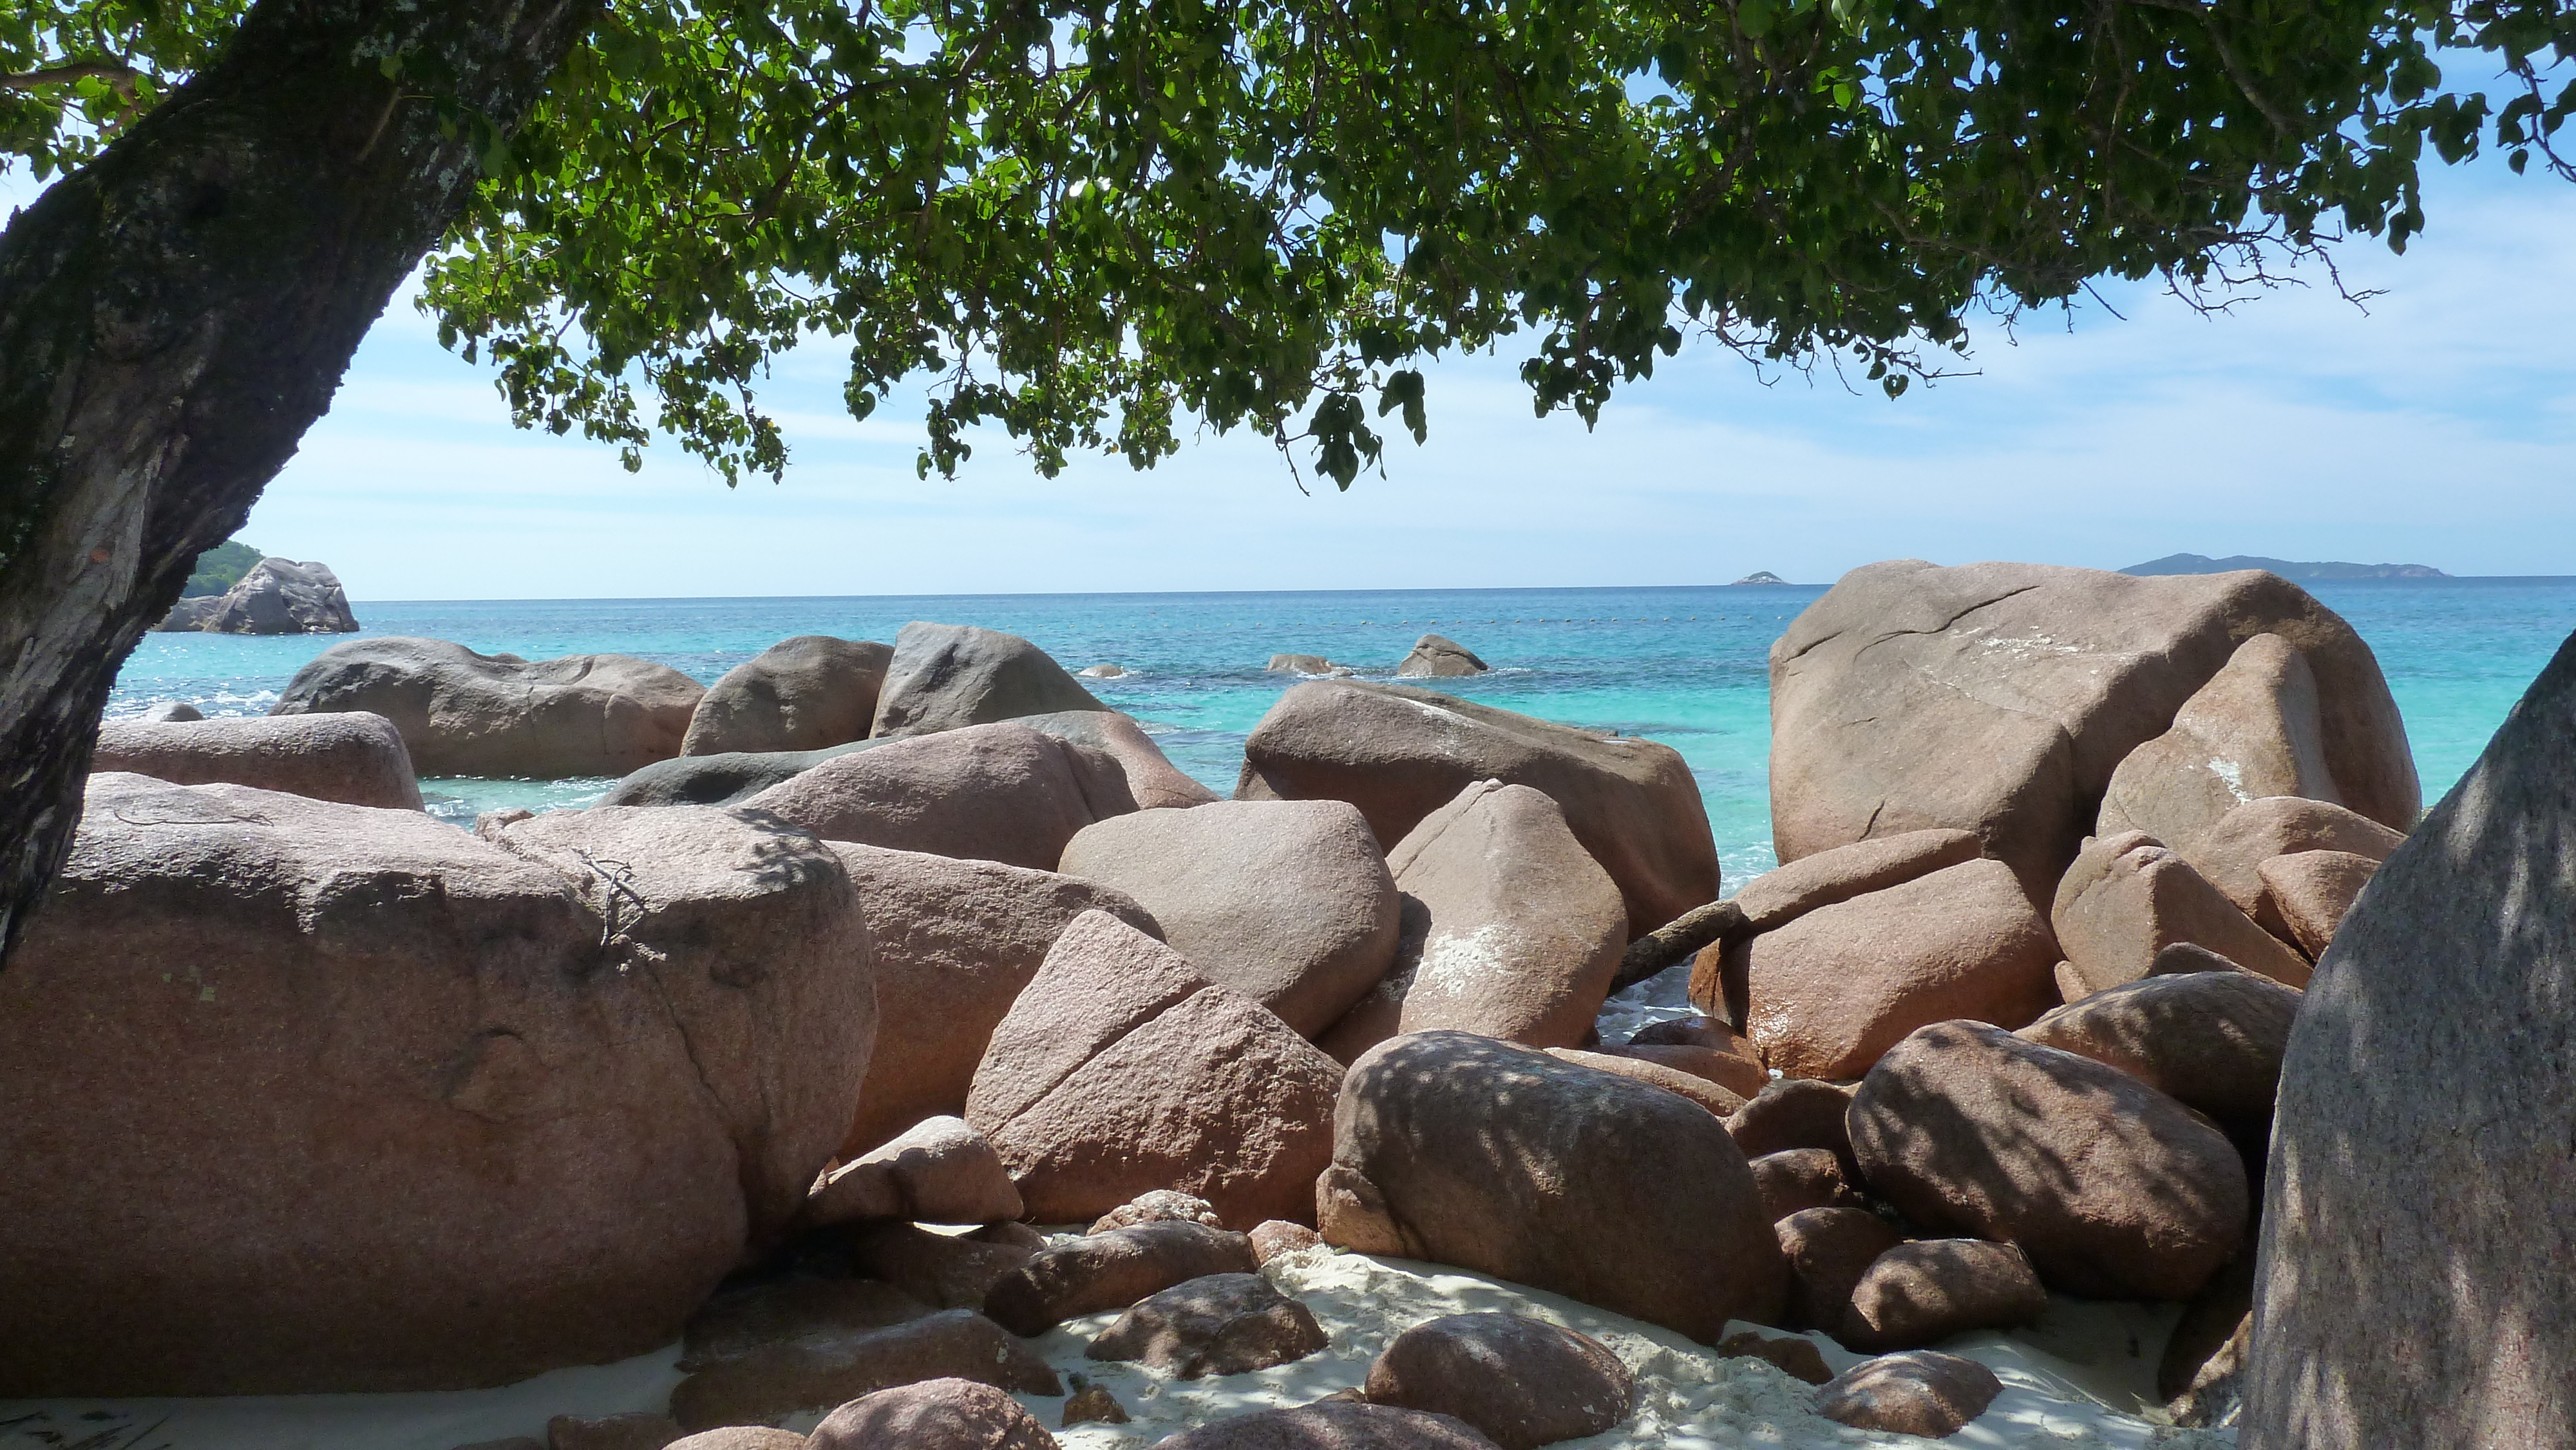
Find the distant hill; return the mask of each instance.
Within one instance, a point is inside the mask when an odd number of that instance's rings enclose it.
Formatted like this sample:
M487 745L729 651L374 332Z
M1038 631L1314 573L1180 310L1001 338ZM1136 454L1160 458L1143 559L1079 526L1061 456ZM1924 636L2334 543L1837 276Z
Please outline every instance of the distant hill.
M235 540L212 547L197 557L194 571L181 597L199 597L223 594L259 562L264 554L254 546Z
M2266 570L2291 580L2435 579L2452 577L2437 568L2418 564L2364 564L2334 561L2300 562L2253 556L2232 556L2221 560L2184 552L2118 571L2131 576L2208 574L2246 570Z
M1759 571L1733 582L1737 586L1752 585L1787 585L1787 581L1768 571Z

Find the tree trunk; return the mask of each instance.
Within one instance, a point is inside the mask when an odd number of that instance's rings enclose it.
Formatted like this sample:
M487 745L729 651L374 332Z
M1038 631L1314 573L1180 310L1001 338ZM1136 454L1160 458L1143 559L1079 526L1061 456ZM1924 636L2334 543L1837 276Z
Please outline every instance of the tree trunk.
M458 214L477 176L476 116L507 131L525 114L589 24L598 0L260 0L220 59L141 119L86 169L63 178L0 232L0 958L5 958L71 843L99 718L117 672L136 641L177 599L200 551L226 540L329 402L356 347L397 286Z

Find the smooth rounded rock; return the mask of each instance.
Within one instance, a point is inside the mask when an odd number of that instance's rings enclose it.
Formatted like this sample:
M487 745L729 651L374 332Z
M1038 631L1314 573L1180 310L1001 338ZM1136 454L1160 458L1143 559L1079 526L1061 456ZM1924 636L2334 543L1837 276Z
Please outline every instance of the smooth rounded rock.
M1903 1242L1903 1236L1885 1220L1861 1208L1828 1207L1804 1210L1781 1219L1774 1226L1776 1238L1794 1277L1786 1327L1816 1328L1840 1334L1848 1319L1853 1291L1878 1257Z
M1747 882L1733 898L1743 915L1742 934L1753 935L1776 930L1811 911L1887 889L1982 856L1982 842L1973 831L1935 828L1864 840L1811 855L1771 870Z
M1071 710L1108 710L1048 654L1022 637L976 627L914 621L898 631L870 735L880 737L920 735L1039 714Z
M1107 709L1071 709L1018 717L1009 721L1108 756L1120 771L1138 810L1192 808L1218 800L1218 794L1178 769L1136 719Z
M183 721L110 720L101 724L90 767L93 772L127 772L185 785L229 783L355 805L420 810L423 802L402 736L390 721L372 713L353 711L326 715L274 717L232 717Z
M694 1430L737 1424L767 1424L892 1388L943 1379L968 1380L1011 1392L1052 1395L1063 1393L1059 1376L1032 1350L991 1320L971 1310L954 1309L843 1337L814 1337L770 1344L717 1362L683 1380L671 1394L671 1412L683 1428Z
M1397 886L1379 846L1357 809L1341 801L1219 802L1182 810L1140 811L1092 824L1068 841L1058 869L1124 891L1153 913L1167 942L1209 979L1256 999L1309 1038L1323 1031L1384 978L1395 960L1399 926Z
M1479 1430L1504 1450L1534 1450L1537 1446L1606 1432L1629 1419L1635 1395L1634 1375L1618 1356L1590 1336L1521 1314L1471 1313L1444 1316L1416 1325L1391 1340L1370 1367L1365 1387L1369 1402L1453 1416Z
M1490 666L1466 647L1437 634L1422 635L1394 672L1401 678L1442 678L1467 676L1489 672Z
M2024 1040L2074 1053L2117 1068L2225 1125L2269 1123L2283 1058L2303 994L2253 973L2223 971L2153 976L2088 996L2051 1012L2015 1034Z
M801 635L782 640L719 678L696 705L680 752L684 757L746 752L799 752L837 746L869 737L879 692L892 656L892 647L872 641L852 641L824 635Z
M1252 1273L1259 1267L1247 1236L1186 1221L1161 1220L1060 1242L1037 1252L1023 1267L997 1281L984 1303L987 1314L1017 1334L1034 1337L1068 1318L1109 1309L1126 1309L1154 1293L1209 1275Z
M2266 633L2245 640L2222 668L2180 707L2168 732L2133 749L2112 774L2093 833L2104 837L2139 829L2169 843L2189 842L2208 832L2231 810L2255 798L2290 795L2340 804L2340 792L2326 757L2317 680L2304 654L2279 636Z
M875 1030L866 933L849 883L829 853L803 834L717 810L554 813L480 838L428 817L231 786L187 787L109 773L90 778L88 809L66 865L0 983L13 1046L0 1054L0 1120L11 1124L12 1169L0 1179L0 1396L199 1395L411 1390L504 1384L556 1367L614 1361L666 1345L728 1271L782 1233L846 1123ZM257 1171L179 1172L182 1163L257 1165Z
M2360 854L2336 851L2310 851L2272 858L2257 867L2265 894L2301 949L2312 958L2322 957L2342 923L2377 870L2378 863Z
M2210 949L2240 967L2297 987L2305 985L2311 966L2298 952L2256 924L2177 854L2141 831L2089 841L2057 887L2050 918L2060 947L2081 985L2095 992L2150 975L2159 951L2185 941Z
M1155 1293L1136 1303L1092 1340L1084 1354L1092 1360L1136 1362L1183 1380L1253 1372L1300 1360L1326 1347L1329 1338L1306 1306L1279 1291L1257 1272L1203 1276Z
M873 1219L894 1219L945 1224L980 1224L1021 1218L1024 1208L1021 1196L992 1145L961 1118L943 1115L926 1119L891 1140L838 1167L817 1182L805 1205L804 1222L815 1225Z
M1455 1417L1362 1402L1329 1400L1300 1407L1262 1411L1219 1420L1158 1442L1153 1450L1495 1450L1493 1441Z
M2188 861L2241 910L2279 937L2291 938L2286 923L2267 907L2259 870L2261 863L2274 857L2314 850L2345 851L2383 862L2404 842L2404 834L2338 805L2290 797L2264 797L2242 804L2227 813L2207 834L2179 848Z
M1846 1181L1836 1155L1827 1148L1797 1148L1752 1159L1749 1163L1765 1212L1773 1222L1807 1209L1862 1206L1859 1198Z
M1849 1310L1836 1334L1848 1347L1865 1352L1921 1348L1971 1330L2019 1328L2036 1322L2048 1307L2047 1293L2023 1252L2012 1245L1977 1239L1925 1239L1891 1247L1870 1264L1852 1289Z
M2248 1189L2244 1167L2226 1137L2206 1120L2115 1067L2031 1043L1979 1022L1949 1022L1924 1028L1890 1051L1858 1089L1849 1116L1854 1149L1868 1185L1913 1220L1934 1230L2018 1244L2050 1286L2097 1298L2187 1300L2238 1249L2247 1229Z
M1965 1357L1924 1350L1872 1358L1845 1371L1816 1392L1816 1413L1828 1419L1860 1429L1945 1439L1984 1413L2004 1387L1989 1368Z
M838 1407L819 1424L807 1441L808 1450L1056 1450L1057 1442L1039 1421L1003 1390L964 1379L942 1378L874 1392Z
M269 713L280 716L365 711L390 719L402 737L414 769L423 776L516 777L544 779L625 775L649 763L676 756L703 687L670 667L619 654L579 655L534 662L509 654L483 655L450 641L386 636L337 644L299 669Z
M361 627L352 612L343 585L325 563L263 557L221 595L205 601L181 601L196 606L181 627L216 633L251 635L329 634L355 632Z
M1412 687L1318 679L1289 689L1249 736L1237 799L1342 799L1358 806L1381 844L1397 843L1472 784L1490 779L1536 788L1557 802L1578 842L1618 884L1629 917L1623 939L1644 934L1720 895L1715 846L1697 784L1677 752L1657 743L1569 727Z
M1097 820L1135 810L1122 773L1109 757L1016 724L996 723L952 730L834 756L742 802L745 809L765 812L829 840L1053 870L1073 834Z
M1800 1148L1823 1148L1835 1153L1850 1182L1860 1177L1845 1118L1852 1098L1852 1089L1806 1079L1783 1078L1769 1083L1727 1120L1728 1130L1749 1158Z
M2421 794L2402 723L2374 656L2349 625L2295 585L2267 573L2142 577L2035 564L1983 563L1951 568L1900 559L1854 569L1797 618L1772 647L1772 812L1778 857L1785 863L1864 839L1935 827L1975 831L2036 901L2045 901L2094 822L2116 767L2140 745L2166 732L2185 703L2255 634L2273 633L2304 656L2316 680L2323 756L2348 804L2362 814L2400 828L2416 816Z
M1248 1228L1268 1218L1304 1216L1314 1179L1330 1156L1330 1121L1342 1068L1256 1001L1199 977L1177 952L1105 912L1093 911L1070 924L991 1036L968 1093L965 1116L999 1151L1036 1222L1086 1222L1153 1188L1174 1188L1208 1201L1226 1223Z
M1549 1054L1570 1063L1627 1077L1685 1098L1722 1118L1743 1107L1745 1098L1712 1080L1638 1056L1550 1047Z
M1538 1051L1455 1031L1399 1037L1370 1051L1351 1067L1336 1107L1333 1166L1315 1192L1323 1236L1335 1245L1453 1264L1528 1284L1711 1341L1730 1317L1769 1322L1785 1304L1789 1276L1742 1154L1717 1118L1692 1103L1625 1077L1565 1063Z
M1150 914L1122 892L1052 872L918 852L836 843L832 844L858 895L875 953L880 1031L841 1156L852 1159L934 1115L963 1116L971 1081L989 1040L1066 926L1087 911L1103 911L1149 934L1160 931Z
M612 785L596 804L614 806L737 805L832 758L887 743L863 740L814 750L770 752L732 752L681 756L641 766Z

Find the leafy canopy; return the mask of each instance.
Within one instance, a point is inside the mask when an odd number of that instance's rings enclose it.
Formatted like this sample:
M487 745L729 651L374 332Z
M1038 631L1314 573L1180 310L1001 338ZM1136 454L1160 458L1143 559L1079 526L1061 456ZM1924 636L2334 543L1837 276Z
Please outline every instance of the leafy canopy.
M756 392L773 357L818 336L849 347L848 407L866 418L905 376L935 375L920 469L954 473L976 424L998 423L1053 474L1074 450L1113 450L1141 468L1174 451L1187 423L1258 429L1344 486L1381 454L1378 418L1424 433L1422 358L1516 339L1536 407L1595 417L1612 390L1700 334L1762 360L1856 368L1893 395L1965 343L1964 316L2068 301L2093 277L2164 278L2200 296L2271 281L2279 264L2356 231L2402 246L2423 224L2417 166L2494 147L2576 177L2551 140L2576 106L2576 0L1035 0L613 0L532 121L489 147L478 201L431 263L425 300L449 346L492 360L518 421L639 450L659 426L726 475L781 472L786 451ZM0 144L44 173L74 164L224 42L239 0L24 0L0 19ZM2472 74L2452 90L2437 55Z

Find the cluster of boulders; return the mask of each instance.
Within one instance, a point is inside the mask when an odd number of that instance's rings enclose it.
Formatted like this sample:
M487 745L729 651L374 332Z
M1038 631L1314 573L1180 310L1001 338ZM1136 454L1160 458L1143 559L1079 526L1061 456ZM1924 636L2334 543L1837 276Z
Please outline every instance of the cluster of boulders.
M1438 678L1461 677L1490 672L1492 667L1465 646L1438 634L1424 634L1393 671L1401 678ZM1304 676L1342 678L1359 673L1354 667L1311 654L1285 653L1272 655L1265 671Z
M120 742L55 891L1 984L27 1050L0 1056L0 1116L26 1127L0 1206L1 1394L252 1393L490 1384L685 1339L688 1376L664 1416L557 1428L555 1444L1041 1446L1051 1437L1011 1396L1065 1396L1065 1424L1126 1414L1099 1385L1069 1384L1025 1343L1078 1316L1115 1313L1088 1353L1193 1378L1295 1361L1323 1343L1312 1315L1260 1270L1313 1244L1448 1263L1551 1291L1781 1365L1845 1423L1938 1436L1974 1419L2002 1388L1988 1370L1929 1348L1963 1332L2032 1323L2055 1293L2190 1303L2165 1373L2187 1418L2223 1414L2243 1326L2263 1143L2299 984L2414 809L2412 772L2376 667L2342 622L2270 576L2136 579L2030 567L1863 569L1800 618L1774 652L1780 868L1726 901L1698 787L1674 751L1400 686L1321 678L1294 685L1251 734L1235 799L1216 801L1026 640L916 623L886 646L791 640L697 696L594 660L533 665L420 641L371 641L326 653L261 729L351 731L384 760L520 760L660 731L694 752L639 771L591 811L488 815L467 835L363 793L348 762L239 778ZM1385 1345L1360 1397L1210 1423L1167 1445L1534 1445L1611 1428L1630 1415L1629 1370L1597 1342L1528 1320L1423 1324ZM1696 1015L1604 1044L1594 1025L1617 982L1686 958ZM1830 1377L1810 1342L1726 1334L1732 1321L1820 1332L1873 1359ZM243 762L290 755L246 733L225 747ZM773 1427L828 1410L809 1440Z
M181 598L153 629L158 632L202 632L261 635L350 633L360 628L337 576L325 564L272 557L261 559L224 593Z

